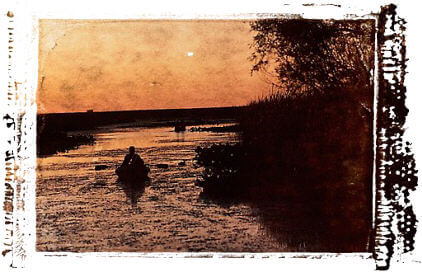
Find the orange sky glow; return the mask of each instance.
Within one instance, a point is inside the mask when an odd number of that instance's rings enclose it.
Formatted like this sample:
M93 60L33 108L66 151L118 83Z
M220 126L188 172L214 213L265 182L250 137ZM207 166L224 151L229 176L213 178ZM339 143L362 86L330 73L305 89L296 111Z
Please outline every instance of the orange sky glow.
M90 109L98 111L191 108L233 106L244 105L269 90L268 83L258 74L251 75L252 64L248 59L251 53L250 45L253 37L248 21L188 20L136 20L132 21L40 20L39 79L37 95L38 113L65 112L83 112Z

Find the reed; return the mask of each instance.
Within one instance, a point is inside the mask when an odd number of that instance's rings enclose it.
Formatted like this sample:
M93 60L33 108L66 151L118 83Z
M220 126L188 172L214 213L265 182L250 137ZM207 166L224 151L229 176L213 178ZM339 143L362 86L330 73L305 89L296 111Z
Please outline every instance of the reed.
M245 109L239 121L241 143L232 154L239 156L230 167L232 175L219 180L214 174L223 171L215 169L221 165L224 169L227 156L221 154L229 148L214 146L208 151L203 150L198 154L199 158L206 156L208 161L215 161L214 166L203 164L210 179L204 175L201 184L205 194L212 193L213 195L242 198L255 203L263 200L286 201L306 200L329 233L329 237L336 237L336 241L346 239L345 244L359 245L353 248L364 251L371 226L371 204L372 194L371 190L372 166L372 118L370 94L358 89L348 89L322 93L305 93L287 94L276 92L251 102Z

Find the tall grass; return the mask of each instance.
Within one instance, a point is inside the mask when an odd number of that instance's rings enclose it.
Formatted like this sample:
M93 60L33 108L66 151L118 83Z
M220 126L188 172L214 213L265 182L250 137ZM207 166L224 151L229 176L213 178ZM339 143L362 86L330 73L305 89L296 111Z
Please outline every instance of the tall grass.
M251 185L277 196L305 198L315 207L315 211L321 214L321 219L326 221L327 227L344 237L364 238L370 229L371 215L372 139L372 112L371 93L358 89L347 89L326 93L300 94L287 96L280 93L276 93L250 104L240 122L244 146L250 153L253 161L248 167L256 178L249 181Z
M230 190L232 196L237 194L255 203L266 201L302 202L311 207L314 216L325 229L326 234L337 243L335 248L357 251L366 250L366 244L371 226L371 215L372 139L372 107L371 92L366 89L351 88L323 93L291 94L287 95L278 92L254 101L248 105L239 121L242 140L242 150L235 153L241 157L241 164L237 158L238 174L228 182L209 182L207 188L214 188L226 186L224 193ZM207 186L203 186L205 193Z

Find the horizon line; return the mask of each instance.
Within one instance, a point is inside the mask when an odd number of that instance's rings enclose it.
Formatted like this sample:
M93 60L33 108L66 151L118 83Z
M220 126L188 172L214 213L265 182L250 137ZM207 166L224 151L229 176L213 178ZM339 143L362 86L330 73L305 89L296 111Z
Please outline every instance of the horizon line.
M99 111L93 111L95 110L89 111L92 109L88 109L85 111L79 111L59 112L46 112L40 113L42 112L37 112L37 115L54 114L66 114L95 113L101 113L122 112L129 112L150 111L158 111L185 110L206 109L218 109L239 108L244 107L247 105L244 105L240 106L232 106L212 107L204 107L184 108L175 108L155 109L148 109L128 110L119 110Z

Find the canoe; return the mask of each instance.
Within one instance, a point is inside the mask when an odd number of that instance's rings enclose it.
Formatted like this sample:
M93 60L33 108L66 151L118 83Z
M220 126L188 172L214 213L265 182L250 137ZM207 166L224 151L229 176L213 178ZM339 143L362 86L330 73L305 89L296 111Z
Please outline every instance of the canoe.
M119 178L119 180L127 182L136 182L136 183L140 182L144 182L148 180L149 180L148 174L150 171L149 167L145 166L145 167L136 168L126 167L118 167L115 172Z

